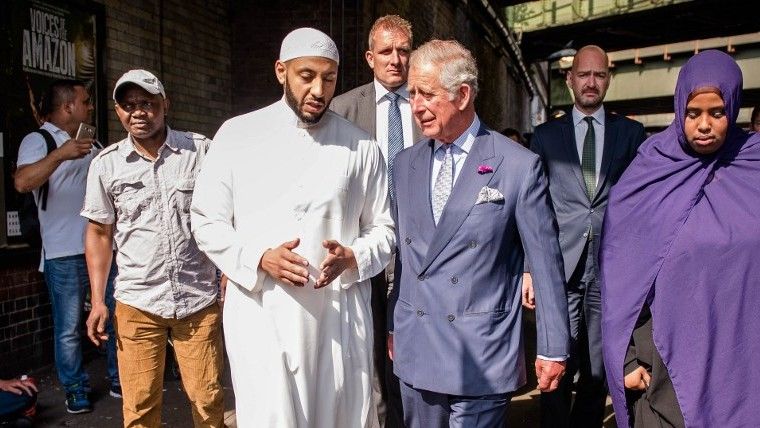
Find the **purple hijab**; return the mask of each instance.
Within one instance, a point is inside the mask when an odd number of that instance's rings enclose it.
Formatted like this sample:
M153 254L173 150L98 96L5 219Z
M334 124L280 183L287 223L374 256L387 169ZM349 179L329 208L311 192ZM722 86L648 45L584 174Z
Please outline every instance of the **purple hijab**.
M760 219L760 134L748 134L736 126L742 87L742 73L731 56L718 51L704 51L690 59L680 71L674 99L676 116L669 128L645 140L634 160L611 192L603 230L600 257L601 272L603 349L608 383L619 428L629 425L623 385L624 358L635 323L644 304L649 304L652 314L654 343L668 370L687 427L742 427L760 425ZM725 104L730 129L723 145L714 155L700 156L691 150L684 135L684 117L689 94L705 86L719 89Z

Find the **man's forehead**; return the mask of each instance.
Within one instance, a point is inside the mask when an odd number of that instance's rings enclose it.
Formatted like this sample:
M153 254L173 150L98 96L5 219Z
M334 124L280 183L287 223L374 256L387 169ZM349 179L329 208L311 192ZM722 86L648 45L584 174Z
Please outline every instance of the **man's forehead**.
M286 62L287 67L291 68L297 72L304 71L329 72L337 72L338 66L336 62L327 58L314 56L304 57L295 58Z
M410 45L410 38L405 32L400 29L396 28L381 28L373 34L373 41L376 43L396 43L402 45Z
M119 101L122 101L126 99L152 99L156 97L160 97L160 94L152 94L147 91L139 86L135 84L129 84L120 91Z
M606 56L602 52L594 50L586 50L576 56L573 66L573 71L577 73L582 72L608 72L608 65Z

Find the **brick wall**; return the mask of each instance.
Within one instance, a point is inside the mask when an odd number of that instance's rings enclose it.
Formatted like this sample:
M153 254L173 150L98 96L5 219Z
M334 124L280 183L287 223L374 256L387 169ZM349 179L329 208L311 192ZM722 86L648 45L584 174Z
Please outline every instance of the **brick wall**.
M212 137L221 123L230 116L231 70L229 11L229 2L225 0L150 0L134 1L100 0L106 7L106 36L105 71L107 76L109 100L115 81L126 71L133 68L145 68L155 73L164 85L171 103L168 116L170 127L181 130L192 130ZM114 142L124 138L126 134L114 114L109 114L109 139Z
M37 270L39 259L39 253L35 251L26 251L19 253L3 255L3 266L0 270L0 363L0 378L6 378L24 372L28 372L40 365L49 364L52 357L52 326L50 306L46 288L42 280L42 276Z
M504 56L500 47L501 40L492 21L478 0L387 0L367 1L353 0L295 1L234 0L232 4L232 51L236 58L232 72L235 90L232 95L233 111L238 114L262 107L280 98L283 90L274 77L273 65L279 53L280 42L287 32L301 26L313 26L332 36L338 46L341 56L337 94L372 80L372 75L363 57L366 50L369 29L376 18L386 14L398 14L411 21L414 31L415 47L432 38L455 38L472 51L479 65L481 91L476 102L477 109L484 122L497 130L509 126L527 130L530 124L527 115L530 100L527 91L513 69L512 59Z

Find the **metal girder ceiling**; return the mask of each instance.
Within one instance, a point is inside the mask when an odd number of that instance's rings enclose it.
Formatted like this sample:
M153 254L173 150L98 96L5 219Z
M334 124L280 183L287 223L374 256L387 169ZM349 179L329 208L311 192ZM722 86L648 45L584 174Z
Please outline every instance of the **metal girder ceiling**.
M610 51L643 47L676 42L748 33L760 31L760 1L724 0L698 0L698 1L676 4L623 15L612 16L579 23L523 33L520 47L527 62L544 60L552 53L561 49L572 40L575 48L588 44L597 44ZM524 3L517 1L509 4Z

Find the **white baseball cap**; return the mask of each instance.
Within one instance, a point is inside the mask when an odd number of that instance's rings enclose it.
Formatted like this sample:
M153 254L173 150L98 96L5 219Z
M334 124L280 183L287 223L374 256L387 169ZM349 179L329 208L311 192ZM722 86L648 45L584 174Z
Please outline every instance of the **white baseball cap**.
M153 74L148 71L141 69L133 69L123 74L118 80L115 85L113 93L113 99L116 100L118 91L123 85L131 83L137 85L151 94L161 94L163 98L166 98L164 87L158 78Z

